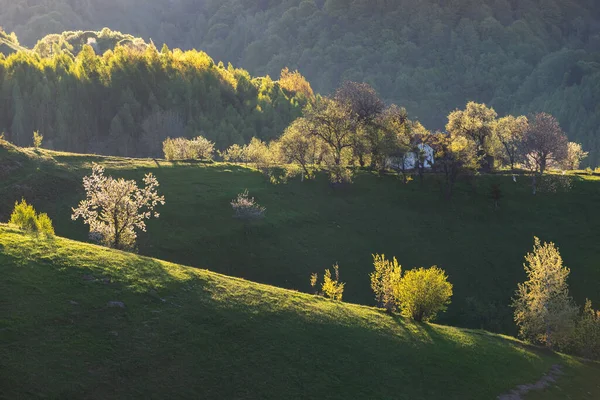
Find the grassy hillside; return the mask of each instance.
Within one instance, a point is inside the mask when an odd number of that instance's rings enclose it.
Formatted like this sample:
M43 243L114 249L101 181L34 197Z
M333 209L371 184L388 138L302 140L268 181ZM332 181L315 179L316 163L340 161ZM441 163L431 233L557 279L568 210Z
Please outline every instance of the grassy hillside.
M371 308L335 302L200 270L59 238L48 241L28 236L6 226L0 226L0 316L0 398L235 398L239 399L328 398L492 399L521 383L535 382L554 364L562 364L566 374L551 391L544 393L545 399L564 398L565 392L573 398L598 398L600 387L593 378L600 372L598 364L584 364L574 359L537 350L512 339L487 333L426 324L414 324ZM108 306L113 301L123 302L124 308Z
M430 175L422 185L417 181L404 185L394 177L360 173L352 186L332 189L324 178L305 182L295 180L279 185L270 184L259 172L233 165L177 164L141 159L106 158L40 151L41 158L31 150L27 153L2 149L0 155L0 219L6 221L15 200L25 197L40 211L50 213L59 235L79 240L87 240L86 226L70 220L70 209L84 197L80 177L89 173L90 161L102 162L112 175L139 179L150 170L157 176L167 203L160 211L162 217L149 223L148 233L140 235L139 253L281 287L310 292L309 276L339 262L342 281L347 282L344 300L369 305L374 304L368 275L373 268L371 254L377 252L396 257L404 268L437 265L447 271L455 290L453 302L446 314L440 316L441 323L515 334L512 311L508 306L517 283L524 280L523 257L533 246L533 235L557 243L571 272L569 281L572 293L581 305L587 296L596 303L600 302L600 256L597 205L600 201L600 184L595 177L575 177L571 189L531 196L528 179L520 176L515 184L509 176L480 176L469 184L462 181L452 202L443 201L437 179ZM233 218L229 201L246 188L267 210L267 219L249 226ZM489 194L492 182L500 183L503 196L496 212Z

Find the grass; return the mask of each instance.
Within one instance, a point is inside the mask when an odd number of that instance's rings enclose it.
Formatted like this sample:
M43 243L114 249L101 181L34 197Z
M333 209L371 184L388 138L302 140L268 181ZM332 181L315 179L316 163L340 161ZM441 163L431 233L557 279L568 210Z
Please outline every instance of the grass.
M339 399L358 398L381 399L491 399L522 383L534 382L555 363L564 364L567 375L558 382L562 391L546 393L545 399L564 399L566 394L578 399L599 398L600 388L597 380L579 378L600 373L600 366L529 347L514 339L489 333L430 324L415 324L370 307L342 303L153 259L60 238L42 240L0 224L0 398L103 399L156 398L248 399L315 398ZM123 301L125 309L107 307L109 301Z
M310 292L309 277L312 272L320 273L338 261L342 281L346 282L345 300L366 305L374 304L368 275L373 268L371 254L376 252L397 257L404 269L436 265L448 272L455 294L447 313L439 316L439 323L490 330L515 335L515 330L509 305L517 283L524 280L523 257L532 248L534 235L557 244L571 272L569 280L571 291L579 305L588 297L596 304L600 304L600 247L600 213L596 212L600 199L600 183L596 176L573 176L571 190L543 191L535 196L531 195L528 178L520 176L515 184L510 176L481 176L460 184L452 201L444 201L437 176L427 176L422 185L417 180L405 185L394 177L360 172L351 186L332 188L323 175L312 181L291 180L286 184L274 185L258 172L237 165L172 163L147 159L130 159L17 149L0 148L0 220L7 220L15 200L24 197L53 219L57 234L77 240L87 240L86 226L70 220L71 207L84 197L80 178L89 172L92 161L103 163L110 174L140 180L149 170L157 176L167 203L159 210L161 217L148 223L148 232L140 235L138 253L298 291ZM249 225L235 219L229 201L246 188L259 203L267 208L265 220ZM503 196L498 211L489 196L491 184L499 182ZM2 169L9 171L2 178Z

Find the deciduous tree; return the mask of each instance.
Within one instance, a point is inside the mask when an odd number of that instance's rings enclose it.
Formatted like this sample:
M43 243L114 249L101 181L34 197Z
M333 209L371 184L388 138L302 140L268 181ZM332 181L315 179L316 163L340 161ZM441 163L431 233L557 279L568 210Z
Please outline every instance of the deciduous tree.
M543 243L535 236L533 252L526 254L524 267L528 279L523 283L519 284L512 305L515 309L514 318L519 330L520 336L535 343L543 344L551 348L559 346L567 341L573 330L577 313L577 308L569 294L567 280L570 270L563 265L563 261L558 249L553 243Z
M104 245L118 249L133 249L137 236L137 231L146 231L146 220L160 215L154 210L159 204L164 205L165 201L164 196L160 196L157 191L159 183L152 173L146 174L143 180L145 187L139 188L134 180L115 179L110 176L105 176L103 167L97 164L93 164L91 175L83 178L83 185L86 192L86 199L81 201L77 208L73 208L72 220L76 220L80 218L90 227L90 237Z

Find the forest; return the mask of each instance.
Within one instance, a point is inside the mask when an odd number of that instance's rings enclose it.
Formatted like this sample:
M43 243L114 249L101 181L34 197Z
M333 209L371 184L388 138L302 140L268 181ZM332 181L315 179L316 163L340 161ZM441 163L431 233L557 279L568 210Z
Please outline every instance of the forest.
M80 0L76 1L56 0L45 2L0 0L0 21L7 32L14 32L23 46L32 47L46 35L72 30L99 30L106 26L156 43L158 48L164 43L173 48L202 49L213 58L245 69L254 76L271 75L275 80L284 67L300 71L311 83L316 92L329 95L344 81L366 82L373 86L385 101L405 107L411 116L432 130L443 129L448 113L472 100L490 105L500 114L523 115L542 111L556 116L571 141L580 143L590 154L585 164L596 167L600 153L600 111L596 105L600 103L600 10L593 0L558 1L554 0L441 0L411 1L321 0L251 1L231 0L175 0L150 6L139 0ZM236 141L246 140L251 136L235 130ZM257 132L258 136L266 137L274 134ZM201 128L208 131L208 123Z
M16 51L6 57L0 55L0 131L4 131L8 139L20 146L31 146L33 131L43 135L46 148L82 152L129 156L157 156L162 154L162 141L169 135L177 137L204 135L221 147L247 142L254 137L269 139L279 135L291 121L300 115L302 107L312 93L310 87L298 92L293 87L295 77L305 82L299 74L287 71L277 83L268 77L253 78L247 71L215 63L205 52L170 50L165 44L160 51L154 45L121 33L105 29L99 32L68 32L62 35L51 35L37 45L34 51Z

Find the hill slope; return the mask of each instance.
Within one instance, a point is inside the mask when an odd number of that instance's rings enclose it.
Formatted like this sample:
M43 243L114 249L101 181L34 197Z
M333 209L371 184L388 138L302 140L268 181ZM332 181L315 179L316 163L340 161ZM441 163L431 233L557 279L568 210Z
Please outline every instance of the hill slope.
M515 334L510 301L518 283L524 280L523 257L532 247L534 235L557 244L571 273L569 280L570 289L579 305L587 298L599 304L600 270L598 266L600 233L596 228L600 223L597 205L600 201L599 182L595 176L573 177L569 189L560 187L561 177L548 178L537 196L531 196L528 178L518 176L516 184L510 176L481 176L459 184L454 200L448 203L442 198L437 177L428 175L422 185L417 180L405 186L396 177L359 173L352 186L332 189L323 175L314 181L291 180L287 184L273 185L257 171L236 165L171 163L160 160L102 157L0 147L0 221L7 221L15 201L25 198L53 219L58 234L77 240L87 240L86 226L70 219L71 210L84 196L80 177L89 173L92 160L103 164L111 175L139 180L150 170L159 178L160 192L166 196L166 205L160 209L161 219L149 221L148 233L140 235L139 253L281 287L310 292L309 276L339 262L342 281L347 283L344 297L347 301L370 305L374 304L368 275L373 269L371 253L382 253L397 257L403 268L437 265L447 271L456 292L447 314L440 315L440 322L465 327L482 328L496 332ZM229 201L246 188L267 210L266 220L247 226L233 218ZM489 195L493 182L499 184L503 195L499 209L495 211Z
M0 396L7 398L248 398L334 398L491 399L521 383L534 382L555 363L563 364L566 374L559 382L563 390L551 389L544 398L563 395L565 386L573 398L593 398L600 393L599 384L590 378L600 372L596 364L585 365L571 358L541 352L506 337L434 325L416 325L374 309L335 302L160 261L58 238L46 241L27 236L6 226L0 226L0 263L3 277L0 281ZM123 302L124 308L108 306L111 301Z
M174 0L157 4L139 0L105 0L26 2L0 0L0 19L8 30L15 30L23 42L31 47L46 34L72 30L100 29L105 26L175 47L203 49L217 60L228 61L247 69L253 74L277 76L283 67L297 68L308 77L317 91L328 94L344 79L370 82L388 100L406 107L411 115L419 118L431 129L443 128L447 113L471 100L489 103L501 113L550 112L558 117L572 140L580 142L591 152L590 165L598 165L600 112L593 106L600 101L600 10L595 0L447 0L404 0L373 2L364 0L203 0Z

